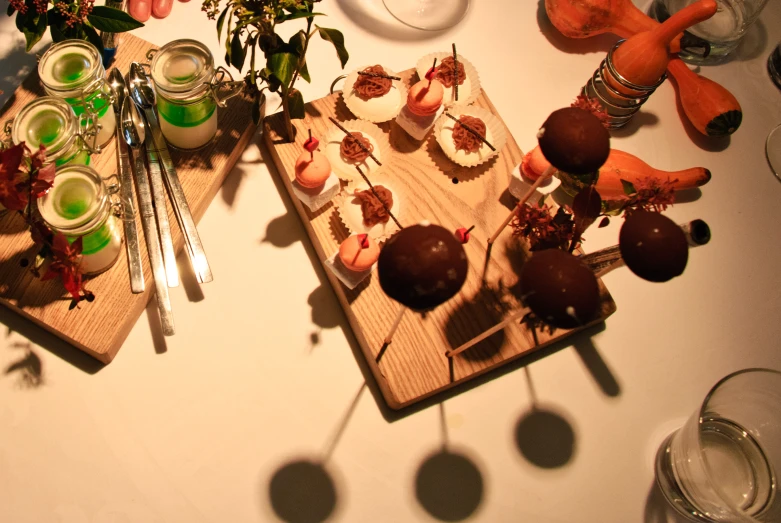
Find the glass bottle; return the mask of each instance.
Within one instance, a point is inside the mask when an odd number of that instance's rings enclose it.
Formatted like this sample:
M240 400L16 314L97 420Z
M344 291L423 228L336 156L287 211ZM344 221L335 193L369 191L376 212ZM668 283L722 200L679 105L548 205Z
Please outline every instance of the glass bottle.
M53 186L45 195L38 200L38 209L43 219L52 230L64 234L70 243L83 236L82 267L85 275L92 275L105 271L115 263L120 254L122 242L121 224L115 211L117 207L110 196L117 191L117 185L107 187L104 181L92 167L81 165L71 165L57 170Z
M105 71L99 51L91 43L81 40L66 40L52 45L41 58L38 65L38 73L45 90L49 95L65 99L73 108L75 114L79 116L86 113L97 113L97 145L101 147L110 141L115 134L116 120L111 103L111 91L105 79Z
M177 148L187 150L197 149L209 143L217 133L217 105L224 107L227 100L239 94L243 88L243 82L235 82L227 70L221 67L215 69L213 56L207 47L195 40L181 39L169 43L160 48L152 59L150 69L155 88L158 112L161 130L168 143Z

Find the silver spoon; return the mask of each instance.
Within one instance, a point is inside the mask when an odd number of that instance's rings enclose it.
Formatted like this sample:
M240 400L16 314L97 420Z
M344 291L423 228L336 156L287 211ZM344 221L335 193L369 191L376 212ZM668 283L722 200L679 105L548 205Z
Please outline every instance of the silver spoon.
M138 233L135 218L135 208L133 194L133 180L127 144L122 140L123 134L120 124L116 126L118 172L120 181L120 194L122 210L122 218L128 262L131 290L135 294L144 292L145 287ZM109 86L112 94L113 106L117 122L121 122L121 110L123 102L127 98L124 79L118 69L113 69L109 75Z
M124 139L133 151L134 162L133 168L137 183L141 214L150 262L154 277L158 307L163 333L168 336L174 334L174 326L165 270L158 233L157 221L148 179L141 150L146 134L145 124L134 103L129 99L125 99L122 109L121 118L121 126Z
M138 93L147 91L145 87L139 87L141 76L147 84L141 68L138 64L133 63L127 78L131 99L127 99L128 105L132 105L136 116L136 126L140 125L144 126L146 132L141 141L145 144L149 179L155 208L163 258L168 286L175 287L179 285L179 277L169 220L167 210L164 182L164 173L160 157L158 142L155 138L155 134L160 132L152 106L141 104L137 101L142 99ZM144 118L139 114L136 105L144 111ZM178 215L177 206L173 201L174 212Z
M164 180L170 194L174 212L183 233L187 252L199 282L206 283L214 279L200 238L185 195L154 111L155 95L154 89L140 64L133 62L128 75L128 81L130 85L130 95L138 106L142 108L149 126L154 150L150 155L150 146L147 142L147 149L150 156L150 165L159 156L159 160L163 167ZM153 176L153 187L155 181Z

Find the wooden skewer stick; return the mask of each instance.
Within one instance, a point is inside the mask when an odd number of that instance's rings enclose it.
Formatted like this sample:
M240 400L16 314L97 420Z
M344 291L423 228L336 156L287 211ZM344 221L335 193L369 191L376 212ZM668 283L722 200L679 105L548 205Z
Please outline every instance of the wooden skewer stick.
M460 119L454 116L449 113L445 113L446 116L455 121L464 128L471 134L478 138L481 141L489 147L492 151L496 151L496 148L484 137L478 132L476 130L460 121Z
M489 245L494 243L503 230L505 229L512 219L518 207L526 203L529 199L542 184L546 180L551 177L556 170L556 168L551 165L535 181L501 225L492 236L488 240Z
M354 139L354 140L363 151L367 153L372 160L379 166L383 165L372 153L366 146L353 136L354 135L343 126L335 119L332 116L328 119L348 136Z
M458 101L458 63L457 58L456 47L455 43L452 44L453 56L453 77L454 97L455 101Z
M385 74L376 73L372 72L360 71L357 74L371 77L382 78L401 81L401 77L392 76Z
M402 305L399 309L396 317L389 331L384 340L385 345L392 343L392 338L399 326L401 322L403 316L407 309L407 307Z
M528 314L532 310L527 307L520 310L507 318L493 327L485 331L479 335L455 349L450 350L446 352L446 356L450 358L468 349L499 331L503 329L510 324L518 321Z

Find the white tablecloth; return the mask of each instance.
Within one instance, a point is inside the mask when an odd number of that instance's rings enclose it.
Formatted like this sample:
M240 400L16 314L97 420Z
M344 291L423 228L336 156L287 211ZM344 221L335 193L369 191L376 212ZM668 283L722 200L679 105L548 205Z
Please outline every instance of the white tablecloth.
M151 307L140 319L113 363L105 368L5 309L0 314L0 429L0 520L11 523L222 522L313 521L318 514L349 522L396 522L468 519L481 522L610 523L673 521L654 489L653 457L664 436L682 424L718 378L746 366L780 368L781 248L776 231L781 219L781 185L771 174L764 155L765 136L781 119L781 93L766 76L765 61L775 42L781 41L781 2L771 2L732 62L701 71L733 91L745 109L742 128L726 143L689 135L677 114L673 90L668 81L656 92L629 128L613 134L612 146L635 154L657 168L671 170L705 165L714 175L697 200L677 204L666 213L678 222L701 218L711 224L713 241L692 251L685 275L665 284L650 284L621 268L604 278L619 308L602 329L572 338L572 345L532 357L436 403L398 415L385 408L299 220L259 140L248 148L198 226L216 278L200 288L190 280L171 292L178 334L164 340ZM484 87L523 150L535 146L535 131L551 111L569 104L614 41L612 36L569 42L551 28L541 5L531 0L474 0L465 21L446 33L419 32L399 24L377 0L327 0L316 7L329 15L318 23L343 30L351 57L347 69L378 62L398 71L413 66L419 56L457 44L459 52L477 64ZM159 45L178 38L195 38L206 43L221 62L215 28L196 3L177 4L168 20L152 20L135 34ZM24 50L12 19L0 18L0 101L5 101L35 62ZM325 95L332 79L341 72L333 47L315 37L308 60L313 84L298 83L307 101ZM616 243L621 219L606 228L588 230L587 252Z

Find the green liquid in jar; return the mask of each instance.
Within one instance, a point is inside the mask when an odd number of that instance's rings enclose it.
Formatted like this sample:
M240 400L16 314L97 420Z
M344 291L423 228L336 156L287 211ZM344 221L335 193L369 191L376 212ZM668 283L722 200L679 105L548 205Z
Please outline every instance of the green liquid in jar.
M26 134L28 142L35 147L41 144L47 146L56 140L59 136L66 123L62 114L52 110L38 112L29 124Z
M94 188L88 181L77 178L73 178L63 181L57 189L55 204L55 210L61 217L72 220L84 215L90 207L94 204L95 198Z
M64 55L58 59L52 70L52 74L55 80L61 83L73 83L83 77L90 67L90 62L88 58L82 54L72 53Z

